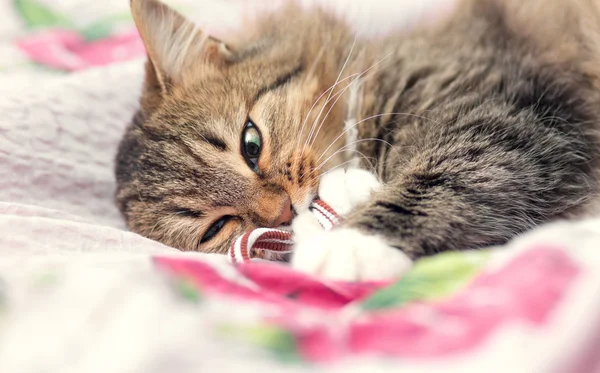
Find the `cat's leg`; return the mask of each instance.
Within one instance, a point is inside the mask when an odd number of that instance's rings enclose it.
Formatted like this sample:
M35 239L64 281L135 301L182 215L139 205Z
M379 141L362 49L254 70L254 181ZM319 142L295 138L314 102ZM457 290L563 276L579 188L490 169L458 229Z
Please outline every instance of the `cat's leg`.
M589 159L575 146L583 147L582 142L575 142L565 136L561 138L551 134L545 138L519 136L520 146L509 148L512 144L500 141L477 142L466 136L422 147L408 162L398 166L394 177L366 201L355 208L344 217L342 225L301 242L295 249L292 265L299 270L345 280L372 280L401 275L410 267L411 260L449 250L467 250L503 244L516 235L583 205L594 189L593 175L588 169ZM509 131L497 132L503 136Z

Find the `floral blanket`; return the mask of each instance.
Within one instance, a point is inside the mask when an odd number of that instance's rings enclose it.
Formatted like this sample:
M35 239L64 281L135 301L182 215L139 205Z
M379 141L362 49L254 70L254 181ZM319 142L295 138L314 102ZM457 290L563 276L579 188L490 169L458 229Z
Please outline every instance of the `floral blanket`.
M405 277L389 283L342 283L306 276L280 264L259 261L232 267L224 256L182 253L126 231L114 203L113 159L122 131L136 109L142 75L143 49L129 17L127 0L0 0L0 113L0 372L212 372L246 370L268 372L440 372L600 372L600 220L554 223L522 236L505 247L479 251L447 253L419 261ZM170 3L184 10L200 9L199 18L235 22L234 7L248 7L248 1L180 1ZM379 27L389 21L412 23L418 12L413 1L400 1L393 12L385 0L367 3L377 15ZM339 2L356 5L354 15L364 14L363 2ZM429 0L430 8L443 7L440 0Z
M305 276L279 264L259 262L233 267L221 256L166 253L156 254L90 254L75 256L20 257L2 261L0 268L0 365L6 372L169 372L228 371L297 372L312 371L335 372L443 371L462 372L500 371L521 372L597 372L599 367L600 315L600 259L597 252L600 239L600 220L552 225L524 236L503 249L443 254L420 261L404 278L392 283L339 283Z
M99 66L143 56L144 48L131 21L128 1L107 1L115 5L109 7L89 2L85 3L79 2L43 0L3 0L0 4L0 9L3 19L14 26L3 31L3 39L11 41L2 46L2 59L0 63L0 71L24 71L31 72L32 69L55 73L80 70L95 66Z

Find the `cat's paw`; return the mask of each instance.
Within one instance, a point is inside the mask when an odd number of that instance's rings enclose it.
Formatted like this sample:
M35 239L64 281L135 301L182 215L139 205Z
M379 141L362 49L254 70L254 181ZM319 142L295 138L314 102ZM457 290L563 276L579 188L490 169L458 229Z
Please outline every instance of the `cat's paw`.
M332 279L346 281L365 281L388 280L396 278L407 272L412 266L412 260L401 251L388 245L381 237L365 234L355 229L349 228L340 228L314 235L295 246L291 262L292 267L300 271L310 274L319 275Z
M321 177L318 193L320 198L327 203L340 215L344 215L350 212L353 207L368 200L372 192L380 188L381 184L375 175L363 169L353 168L345 169L339 168L328 172Z
M295 244L297 245L313 236L318 234L324 231L324 229L317 219L315 215L312 211L305 211L294 218L291 228L294 234L293 239Z

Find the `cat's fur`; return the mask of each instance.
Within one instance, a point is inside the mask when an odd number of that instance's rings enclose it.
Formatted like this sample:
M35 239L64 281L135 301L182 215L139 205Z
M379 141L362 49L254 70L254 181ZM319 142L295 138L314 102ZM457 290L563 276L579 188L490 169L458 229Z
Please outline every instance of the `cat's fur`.
M376 172L385 185L367 201L345 216L343 229L362 234L415 258L447 250L473 249L501 243L537 225L558 218L580 216L597 196L598 182L600 98L599 85L598 7L594 0L555 1L477 0L463 2L452 16L435 26L379 40L357 39L343 22L322 11L306 12L292 5L254 20L224 42L207 36L185 19L155 0L132 0L133 14L149 53L140 111L128 128L117 155L118 204L132 230L183 250L224 252L234 238L246 230L274 223L289 195L296 211L303 211L317 191L319 173L359 156L362 166ZM257 174L248 167L240 155L240 136L248 116L258 125L265 140ZM214 220L225 214L235 216L214 239L201 245L199 239ZM359 141L348 145L343 126L356 128ZM370 250L368 241L358 249Z

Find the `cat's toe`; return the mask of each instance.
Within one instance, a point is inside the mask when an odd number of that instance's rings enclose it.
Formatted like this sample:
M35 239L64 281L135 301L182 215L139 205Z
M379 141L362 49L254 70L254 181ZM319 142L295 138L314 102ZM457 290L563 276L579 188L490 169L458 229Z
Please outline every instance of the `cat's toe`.
M326 202L340 215L344 215L350 212L354 206L367 201L374 191L378 190L382 185L374 174L362 169L354 168L345 169L339 168L322 175L321 182L319 188L319 195L322 200Z
M340 168L328 172L321 177L318 194L320 198L328 204L340 215L348 214L352 207L351 202L347 194L346 175L346 169Z
M365 170L357 168L350 168L346 170L346 189L347 197L349 200L350 205L355 206L369 200L373 192L374 192L382 188L382 184L374 174Z
M349 228L341 228L318 234L296 245L292 259L292 266L296 269L311 274L320 275L332 279L346 281L364 281L387 280L397 278L409 270L412 266L412 260L401 251L389 246L381 237L365 234L357 230Z
M294 240L295 244L299 244L307 239L324 231L324 229L319 222L313 212L307 211L296 216L292 222L292 230L294 234Z

